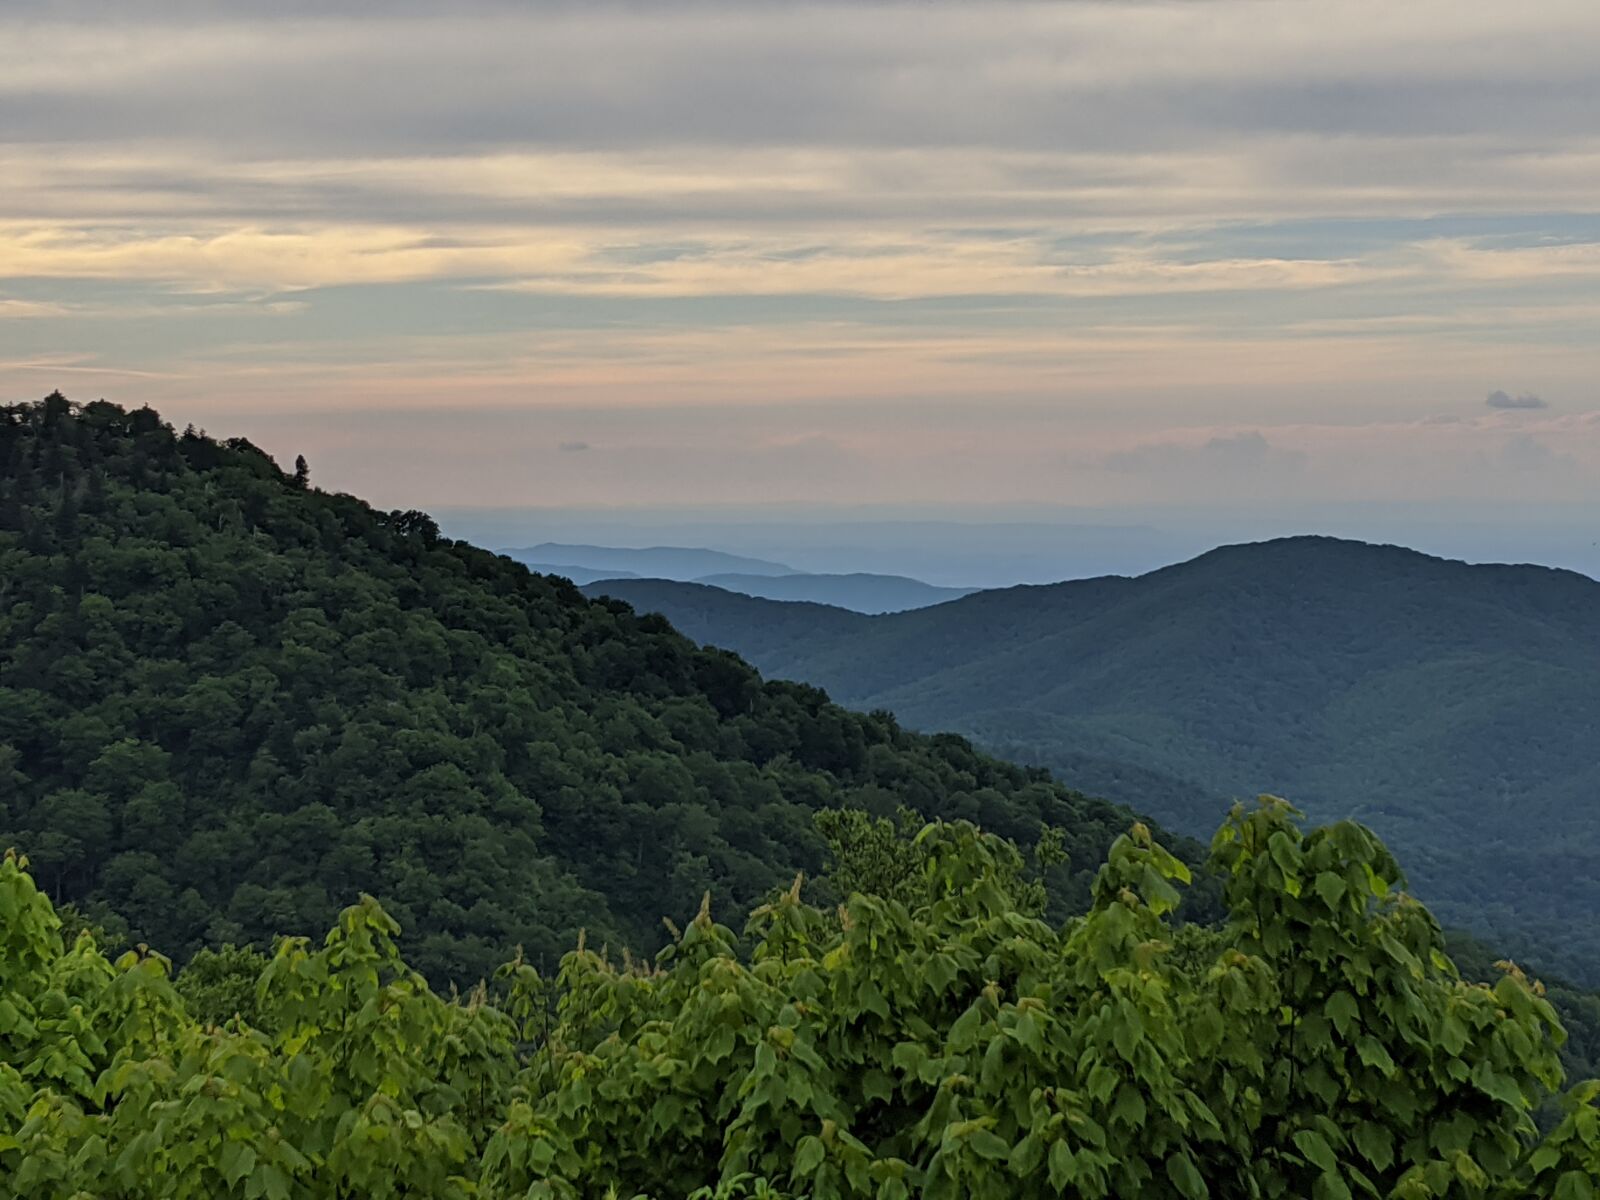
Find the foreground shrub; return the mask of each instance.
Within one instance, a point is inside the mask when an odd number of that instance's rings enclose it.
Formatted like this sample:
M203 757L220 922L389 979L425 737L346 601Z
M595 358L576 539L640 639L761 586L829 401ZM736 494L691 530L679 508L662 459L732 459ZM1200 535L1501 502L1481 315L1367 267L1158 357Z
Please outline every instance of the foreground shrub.
M65 946L54 911L15 854L0 865L0 1173L6 1194L56 1198L630 1197L991 1198L1436 1198L1592 1197L1600 1168L1600 1083L1573 1089L1564 1121L1539 1143L1529 1113L1560 1081L1560 1026L1539 988L1509 964L1493 987L1461 981L1426 910L1404 894L1398 865L1370 832L1350 822L1302 833L1283 802L1235 812L1212 846L1230 915L1215 929L1171 924L1188 870L1138 826L1116 842L1095 883L1092 911L1058 929L1045 923L1017 849L963 824L929 824L905 848L919 879L884 854L890 887L859 870L849 900L831 912L807 904L799 882L754 912L742 936L702 913L649 965L579 945L550 980L518 960L467 997L439 997L400 958L396 925L370 898L345 911L320 948L286 937L255 980L252 1018L199 1019L169 981L167 960L140 948L109 963L86 932ZM214 1009L247 957L235 954L188 990Z

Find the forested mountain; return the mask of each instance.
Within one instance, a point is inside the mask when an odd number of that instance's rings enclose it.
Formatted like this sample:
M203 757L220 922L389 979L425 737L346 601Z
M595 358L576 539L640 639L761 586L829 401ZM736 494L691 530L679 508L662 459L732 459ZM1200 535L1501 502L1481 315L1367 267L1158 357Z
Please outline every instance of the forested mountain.
M914 736L886 715L846 712L809 685L764 681L732 654L699 648L659 618L584 597L568 583L533 574L507 558L444 539L421 512L378 512L355 498L316 491L302 465L287 473L249 443L172 430L153 412L51 399L0 409L0 845L20 848L49 896L182 959L203 943L252 942L323 928L361 891L375 894L406 928L409 958L436 980L473 980L522 943L533 961L554 961L583 926L592 940L647 949L660 942L662 915L684 918L709 888L719 911L736 912L823 855L812 813L830 805L968 818L1028 844L1046 821L1065 828L1067 859L1049 873L1057 911L1086 904L1090 874L1130 814L1051 783L1046 774L985 758L957 736Z
M644 610L658 611L693 638L734 649L768 674L815 683L847 706L888 709L916 728L954 728L1011 757L1054 766L1088 787L1106 786L1101 770L1147 769L1149 789L1121 791L1179 829L1207 829L1232 797L1266 791L1289 796L1318 820L1349 816L1369 824L1398 848L1419 891L1447 921L1469 925L1500 946L1535 947L1543 959L1594 981L1600 954L1600 610L1600 583L1573 573L1528 566L1469 566L1393 547L1310 537L1227 547L1152 574L984 592L938 607L879 617L725 596L708 589L643 580L596 585Z

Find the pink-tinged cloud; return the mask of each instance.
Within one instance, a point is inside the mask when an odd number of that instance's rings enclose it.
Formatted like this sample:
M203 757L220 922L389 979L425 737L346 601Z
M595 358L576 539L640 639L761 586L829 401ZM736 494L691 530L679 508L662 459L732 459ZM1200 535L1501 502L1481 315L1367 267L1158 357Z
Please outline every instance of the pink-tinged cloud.
M319 458L319 480L401 503L752 503L774 499L1073 503L1478 497L1580 503L1594 498L1600 305L1600 9L1590 1L1338 0L1273 20L1256 0L1061 4L816 4L564 4L154 3L116 9L86 0L14 0L0 24L0 390L20 399L53 389L105 395Z

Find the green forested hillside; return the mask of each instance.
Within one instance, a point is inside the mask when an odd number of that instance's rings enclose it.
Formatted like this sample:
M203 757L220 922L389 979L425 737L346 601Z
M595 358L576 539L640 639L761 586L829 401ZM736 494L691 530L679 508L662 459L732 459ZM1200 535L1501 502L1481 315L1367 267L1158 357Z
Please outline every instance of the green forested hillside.
M809 686L765 682L731 654L701 649L665 624L440 535L420 512L379 512L351 497L321 492L247 443L173 431L153 412L97 403L77 407L58 397L0 410L0 844L25 851L41 887L91 921L182 958L204 943L269 943L274 935L324 929L359 892L375 894L407 929L410 960L434 979L472 981L521 943L533 961L554 962L577 931L642 950L660 943L662 915L684 919L707 889L731 913L822 858L812 812L835 805L977 820L990 830L1030 843L1044 821L1066 830L1068 859L1050 873L1060 909L1086 904L1090 874L1128 814L971 751L962 738L913 736L887 716L849 713Z
M1415 885L1443 917L1592 980L1600 976L1600 654L1600 583L1572 573L1535 567L1469 566L1399 549L1321 537L1228 547L1153 574L985 592L930 609L878 617L780 605L652 580L606 584L604 591L666 616L692 637L734 649L769 674L813 682L847 705L889 709L914 727L957 729L1017 759L1053 766L1098 789L1115 763L1153 772L1147 779L1125 770L1125 795L1180 829L1208 828L1231 797L1265 791L1288 795L1318 819L1353 816L1376 828L1403 853Z

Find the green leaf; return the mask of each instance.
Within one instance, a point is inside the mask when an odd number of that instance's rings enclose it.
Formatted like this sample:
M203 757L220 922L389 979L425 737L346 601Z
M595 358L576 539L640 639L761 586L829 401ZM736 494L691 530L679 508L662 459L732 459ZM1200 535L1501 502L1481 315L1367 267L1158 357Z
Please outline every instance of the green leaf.
M1347 991L1340 990L1332 995L1324 1005L1324 1012L1342 1037L1349 1038L1352 1030L1359 1026L1359 1007L1355 998Z
M1353 1140L1360 1153L1379 1171L1386 1171L1394 1161L1394 1137L1392 1132L1386 1127L1371 1121L1362 1121L1354 1127Z
M796 1148L793 1161L793 1173L798 1176L808 1176L815 1173L825 1159L825 1149L819 1137L812 1135L801 1138Z
M1125 1082L1119 1090L1111 1115L1113 1121L1119 1121L1130 1129L1137 1128L1143 1125L1147 1113L1145 1101L1137 1088Z
M1487 1062L1480 1062L1473 1071L1471 1077L1473 1084L1481 1091L1504 1104L1520 1109L1524 1104L1523 1096L1513 1080L1507 1075L1494 1071Z
M1210 1193L1195 1164L1186 1153L1179 1152L1169 1156L1165 1165L1167 1174L1172 1183L1187 1200L1206 1200Z
M992 1160L1008 1159L1012 1149L1001 1137L986 1129L979 1129L974 1131L965 1139L968 1146L981 1157Z
M1336 907L1346 894L1347 886L1343 878L1330 870L1318 874L1314 882L1314 887L1318 894L1330 908Z
M1386 1075L1393 1075L1396 1069L1393 1061L1387 1050L1373 1036L1362 1036L1357 1040L1356 1048L1361 1061L1367 1066L1381 1071Z
M253 1147L243 1141L229 1141L224 1143L218 1158L218 1169L225 1181L233 1183L248 1175L254 1170L256 1162L256 1153Z
M1310 1162L1326 1173L1337 1174L1339 1165L1337 1157L1323 1135L1313 1130L1299 1130L1292 1136L1293 1143Z
M1037 1134L1032 1133L1020 1140L1012 1150L1008 1164L1012 1173L1020 1177L1027 1177L1035 1172L1043 1156L1043 1145Z
M291 1180L288 1174L276 1165L269 1164L262 1167L251 1176L252 1184L259 1186L260 1190L258 1194L265 1196L269 1200L287 1200L291 1193Z
M1065 1141L1057 1141L1052 1144L1048 1157L1050 1186L1058 1191L1064 1190L1076 1177L1078 1164L1075 1155Z

